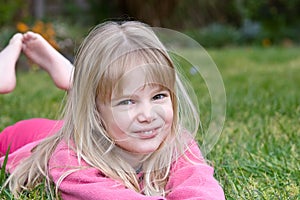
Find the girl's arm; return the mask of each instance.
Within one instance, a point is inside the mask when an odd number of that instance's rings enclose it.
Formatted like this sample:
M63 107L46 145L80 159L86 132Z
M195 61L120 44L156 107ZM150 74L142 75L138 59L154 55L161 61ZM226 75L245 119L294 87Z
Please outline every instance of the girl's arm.
M56 133L61 127L63 123L62 121L53 120L41 118L33 118L31 119L23 120L5 128L0 134L0 167L4 160L4 156L9 147L10 149L8 158L8 162L6 166L6 170L12 174L13 171L23 159L29 157L31 154L31 149L38 145L40 141L49 135Z
M187 157L181 156L172 167L167 189L171 191L165 198L175 200L196 199L215 200L221 200L225 199L223 190L219 184L213 176L214 171L213 168L206 164L202 156L199 148L196 142L193 141L190 147L190 151L186 151L185 156ZM197 160L195 157L201 158ZM197 162L197 164L190 162ZM191 160L189 161L187 159L187 158Z
M83 167L87 167L85 169L75 170L63 179L60 185L58 185L59 189L61 193L62 199L67 200L83 200L87 199L92 200L110 200L114 199L119 200L127 199L134 200L151 200L166 199L158 196L146 196L125 187L122 183L117 181L110 178L105 177L100 171L94 168L88 167L88 165L82 162ZM76 156L73 151L67 148L67 144L61 143L57 148L49 162L50 172L51 177L54 182L57 183L61 176L67 171L72 168L65 166L78 166L78 161Z
M81 199L98 200L124 199L139 200L147 199L151 200L166 199L170 200L199 199L211 200L215 199L220 200L225 199L223 190L213 176L213 168L207 165L204 161L199 164L193 164L188 161L182 156L181 156L172 168L169 181L165 189L170 190L170 192L166 198L158 196L146 196L127 188L120 182L104 176L100 171L94 168L88 167L88 165L82 162L83 167L87 167L85 169L75 170L67 176L66 176L58 187L64 200L77 200ZM71 168L65 166L78 166L78 161L74 152L68 148L66 144L61 143L57 148L49 163L51 178L56 184L62 175ZM191 154L201 157L200 150L195 142L191 147L191 152L186 152L186 156L193 161L196 161Z
M28 144L42 139L57 132L61 127L63 123L62 121L46 119L44 118L34 118L30 119L22 120L12 125L5 128L0 134L0 155L3 154L3 156L10 145L10 153L11 153Z

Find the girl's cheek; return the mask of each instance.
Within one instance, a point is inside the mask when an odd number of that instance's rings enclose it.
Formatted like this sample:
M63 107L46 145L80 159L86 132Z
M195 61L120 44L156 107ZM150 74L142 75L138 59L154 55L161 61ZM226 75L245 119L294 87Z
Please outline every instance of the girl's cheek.
M167 104L165 104L158 107L157 108L157 112L160 117L166 122L164 123L172 123L173 121L173 108L171 103Z

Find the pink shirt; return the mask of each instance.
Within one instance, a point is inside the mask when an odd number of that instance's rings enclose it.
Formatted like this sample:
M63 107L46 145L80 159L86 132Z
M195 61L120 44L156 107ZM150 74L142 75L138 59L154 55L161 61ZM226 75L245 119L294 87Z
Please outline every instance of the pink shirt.
M223 190L213 176L213 168L207 165L204 161L200 164L195 165L186 160L182 155L177 161L172 164L170 174L169 180L166 186L166 190L172 190L166 197L154 196L146 196L142 194L126 188L122 183L113 179L106 177L98 170L89 166L89 165L82 160L81 165L85 168L70 174L65 178L59 186L62 198L65 200L95 200L128 199L132 200L139 199L163 199L182 200L187 199L220 200L225 199ZM79 167L77 158L74 152L62 141L57 147L49 162L49 172L52 179L56 184L59 179L67 170L71 166ZM40 140L37 140L29 143L10 154L8 163L6 168L10 172L12 172L22 158L30 156L32 148L38 144ZM198 156L202 156L196 142L192 142L190 146L192 153ZM192 160L195 160L190 151L185 151L186 156ZM3 161L3 156L0 160L0 165Z

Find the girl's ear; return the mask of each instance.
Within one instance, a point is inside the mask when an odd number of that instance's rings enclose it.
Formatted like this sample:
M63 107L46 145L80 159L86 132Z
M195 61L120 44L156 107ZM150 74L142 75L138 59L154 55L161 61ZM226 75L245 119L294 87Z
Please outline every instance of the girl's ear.
M104 129L105 130L107 130L105 125L105 121L103 119L101 112L100 106L100 102L98 98L98 96L95 101L96 107L97 113L96 111L97 116L96 117L98 120L100 124Z
M95 100L96 108L97 112L100 114L100 107L99 102L100 102L97 96Z

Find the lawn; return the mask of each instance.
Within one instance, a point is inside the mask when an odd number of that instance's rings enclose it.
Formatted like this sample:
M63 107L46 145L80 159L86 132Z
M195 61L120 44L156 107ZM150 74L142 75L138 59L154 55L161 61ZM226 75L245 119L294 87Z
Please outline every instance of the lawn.
M299 91L300 81L300 57L299 48L284 49L280 48L245 48L241 49L216 50L210 52L222 74L227 93L227 116L223 132L217 144L209 157L214 163L216 167L216 176L224 187L227 199L300 199L299 189L300 185L300 152L299 148L300 140L300 95Z
M300 154L299 150L300 138L300 94L299 90L300 82L300 47L286 48L272 47L268 48L245 47L241 48L209 49L209 53L218 67L224 82L227 98L226 119L223 131L217 143L207 157L215 168L215 176L224 188L227 199L280 199L293 200L300 199ZM43 72L24 72L18 71L18 84L16 89L13 93L0 96L0 130L18 120L35 117L41 117L54 118L58 116L65 93L53 87L50 78ZM197 84L197 80L192 80L198 99L202 116L204 130L209 122L210 103L208 99L200 92L206 89L201 85Z

